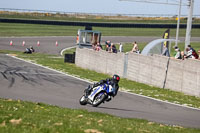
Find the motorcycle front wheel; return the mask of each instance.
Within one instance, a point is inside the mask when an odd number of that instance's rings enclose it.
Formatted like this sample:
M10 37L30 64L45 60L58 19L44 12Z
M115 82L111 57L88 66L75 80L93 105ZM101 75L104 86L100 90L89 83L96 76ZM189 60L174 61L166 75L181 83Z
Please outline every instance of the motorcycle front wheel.
M96 95L92 104L93 107L96 107L102 103L107 97L107 93L106 92L102 92Z
M85 96L83 95L80 99L79 101L81 105L86 105L87 103Z

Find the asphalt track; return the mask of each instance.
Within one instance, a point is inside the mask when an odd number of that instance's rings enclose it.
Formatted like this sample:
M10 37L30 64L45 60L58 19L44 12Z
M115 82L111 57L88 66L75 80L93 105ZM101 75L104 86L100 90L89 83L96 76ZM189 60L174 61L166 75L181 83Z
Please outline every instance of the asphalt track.
M47 69L39 66L16 59L6 55L0 54L0 98L6 98L19 99L29 101L37 102L41 102L59 106L64 107L76 109L86 109L90 111L94 111L106 113L111 114L117 116L129 118L139 118L170 125L178 125L188 127L200 128L200 110L175 105L131 94L122 92L119 93L114 99L107 103L101 105L97 108L91 107L90 105L86 106L80 106L79 101L84 89L88 84L87 82ZM20 44L18 45L10 46L6 44L6 47L0 40L0 49L19 50L23 50L23 48ZM52 53L60 51L54 49L53 43L53 46L45 47L43 51L43 47L39 47L40 52ZM74 45L72 40L67 40L72 42L72 44L68 43L61 47L68 47ZM53 40L58 38L51 37L52 41ZM32 38L36 40L39 38ZM11 38L7 38L8 40ZM32 40L31 38L28 39Z
M0 49L9 50L25 51L25 48L28 47L33 46L37 53L38 52L52 54L59 55L62 49L69 47L76 46L75 41L76 43L76 39L75 37L67 36L63 36L59 37L0 37ZM130 36L125 37L121 36L117 37L109 37L103 36L102 39L102 43L103 45L106 40L111 40L112 42L117 43L122 42L120 43L133 42L135 41L140 42L148 42L152 41L156 39L160 39L162 37L128 37ZM200 42L200 38L198 37L194 37L190 39L192 40L190 41L196 42ZM13 46L10 46L10 41L14 42L13 43ZM179 39L182 41L186 40L182 37ZM22 42L25 41L25 46L22 46ZM40 42L40 46L37 46L37 42L39 41ZM58 46L55 45L57 40L58 44Z

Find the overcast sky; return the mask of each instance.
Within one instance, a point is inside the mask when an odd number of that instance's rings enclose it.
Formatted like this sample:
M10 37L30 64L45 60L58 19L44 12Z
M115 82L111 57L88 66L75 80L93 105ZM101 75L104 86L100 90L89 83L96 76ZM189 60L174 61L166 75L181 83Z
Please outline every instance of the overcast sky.
M45 10L51 10L69 12L73 12L94 13L105 13L124 14L171 14L175 15L178 14L178 6L168 5L153 4L145 3L131 2L115 0L1 0L0 3L0 8L11 8L24 9ZM194 0L194 15L200 15L200 0ZM182 9L182 13L183 15L187 15L187 6L183 6ZM188 0L183 0L184 3L187 3ZM167 0L156 0L166 2ZM178 0L168 0L169 1L180 1Z

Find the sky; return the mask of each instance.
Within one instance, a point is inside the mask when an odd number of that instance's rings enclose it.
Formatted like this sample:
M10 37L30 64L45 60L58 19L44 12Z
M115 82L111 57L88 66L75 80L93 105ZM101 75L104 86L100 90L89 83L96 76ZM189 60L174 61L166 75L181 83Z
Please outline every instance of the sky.
M178 13L178 5L174 6L175 5L170 5L152 4L148 3L132 2L127 1L111 0L55 0L57 1L51 0L1 0L0 3L0 8L10 8L23 9L44 10L49 10L67 12L72 12L91 13L95 13L126 14L160 14L160 15L164 14L168 14L177 15ZM194 8L193 15L199 15L200 17L200 0L194 0ZM187 15L188 10L187 6L182 6L182 10L181 14L183 15ZM180 1L178 0L153 0L156 1L160 1L164 2L169 1ZM189 0L181 0L185 3Z

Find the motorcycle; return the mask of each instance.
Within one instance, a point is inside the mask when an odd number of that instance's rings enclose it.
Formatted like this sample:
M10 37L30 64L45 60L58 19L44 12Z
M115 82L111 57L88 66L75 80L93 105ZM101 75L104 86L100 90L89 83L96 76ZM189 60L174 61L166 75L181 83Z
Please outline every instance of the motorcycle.
M111 95L110 97L109 93L112 92L112 87L111 85L101 84L103 85L99 85L95 87L91 87L89 84L88 88L85 89L84 94L80 99L79 101L81 105L91 104L94 107L96 107L100 105L100 104L105 102L106 101L110 101L111 99Z

